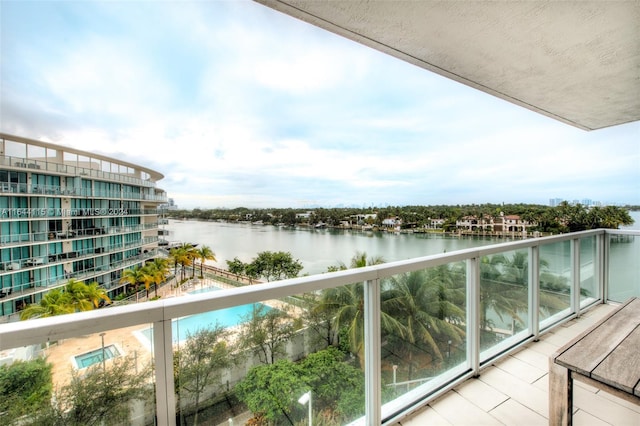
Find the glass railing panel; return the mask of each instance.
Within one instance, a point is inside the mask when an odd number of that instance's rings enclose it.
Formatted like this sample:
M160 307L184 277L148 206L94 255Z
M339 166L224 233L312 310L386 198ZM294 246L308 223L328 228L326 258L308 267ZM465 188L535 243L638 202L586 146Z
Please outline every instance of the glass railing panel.
M597 260L596 247L597 241L596 236L591 236L580 239L580 302L581 306L587 305L600 298L599 284L597 274L596 262Z
M529 334L529 316L528 295L529 291L528 266L529 258L527 250L516 250L480 257L480 340L481 362L519 342L525 335Z
M539 320L541 329L570 314L571 312L571 284L572 280L571 251L571 241L564 241L548 244L540 245L539 254L540 259L539 270L540 291L539 298L540 303Z
M388 412L396 411L411 400L416 400L433 391L446 382L468 370L467 354L466 273L466 262L455 262L438 266L395 275L381 281L381 358L382 400L386 405L384 410Z
M623 302L632 297L640 297L640 236L636 235L620 234L615 235L609 235L609 250L608 299L617 302Z
M0 423L27 425L60 424L146 425L153 424L156 412L152 349L150 340L140 339L137 333L140 329L150 329L151 325L140 324L136 327L120 329L16 348L6 349L0 352Z
M230 418L237 424L243 424L252 418L255 424L304 424L308 415L308 405L303 405L297 400L310 391L314 417L329 412L341 425L364 416L364 376L359 349L350 345L348 328L356 323L355 335L360 337L356 344L364 345L360 328L362 315L356 309L362 309L362 286L358 284L356 289L344 287L308 295L291 296L281 300L271 300L192 315L173 321L176 410L178 424L226 424ZM190 280L179 289L181 294L189 293L194 298L211 291L217 291L229 285L209 279Z

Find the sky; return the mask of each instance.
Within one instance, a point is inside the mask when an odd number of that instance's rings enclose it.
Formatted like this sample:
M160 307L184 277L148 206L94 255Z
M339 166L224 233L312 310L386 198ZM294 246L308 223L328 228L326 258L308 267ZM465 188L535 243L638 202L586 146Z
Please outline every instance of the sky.
M515 203L547 204L554 198L640 205L640 122L589 132L566 125L432 73L247 0L220 1L0 1L0 131L115 157L156 170L166 176L157 183L180 208L358 207L450 204Z

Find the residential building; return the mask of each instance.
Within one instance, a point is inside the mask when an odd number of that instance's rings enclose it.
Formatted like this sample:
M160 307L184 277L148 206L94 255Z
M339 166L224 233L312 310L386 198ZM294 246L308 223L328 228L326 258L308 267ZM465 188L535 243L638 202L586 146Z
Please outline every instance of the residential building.
M445 222L445 220L440 218L429 218L429 223L428 227L431 229L441 229L443 226Z
M494 230L494 218L489 215L484 215L480 217L469 215L471 216L466 216L456 221L456 226L458 230L465 230L474 232L477 231L490 232Z
M297 213L295 214L295 218L298 219L306 220L310 219L310 218L313 213L312 211L306 211L308 212L301 213Z
M54 288L64 286L70 278L91 282L98 282L112 298L124 290L119 280L124 269L140 265L157 254L159 223L158 206L167 202L166 193L155 185L164 176L156 171L117 159L80 150L6 134L0 134L0 268L0 322L8 320L27 305L39 302L43 295Z
M397 228L399 229L402 225L402 219L396 216L397 217L390 217L383 219L381 223L384 228Z

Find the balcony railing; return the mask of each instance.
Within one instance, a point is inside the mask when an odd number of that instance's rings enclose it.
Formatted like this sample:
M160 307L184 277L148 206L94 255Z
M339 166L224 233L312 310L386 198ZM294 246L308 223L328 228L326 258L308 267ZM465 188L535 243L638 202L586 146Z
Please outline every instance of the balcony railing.
M310 304L340 300L344 308L348 297L362 310L351 319L361 320L362 327L353 328L350 351L356 360L351 366L361 367L365 399L343 422L372 425L392 423L467 379L478 375L483 368L592 306L611 300L619 301L637 293L640 286L639 255L640 231L595 230L486 246L443 254L281 281L220 290L193 296L169 298L138 304L0 325L0 351L58 353L60 359L68 360L80 346L85 351L94 350L107 342L120 348L122 353L135 353L135 369L146 359L153 369L147 378L155 387L155 403L139 401L130 423L176 424L176 416L184 415L195 399L182 389L175 394L174 363L177 349L186 350L185 341L196 332L184 322L186 317L257 303L285 311L287 306L292 308L290 319L303 319ZM241 365L230 367L195 400L214 399L242 380L251 366L261 363L255 354ZM298 328L281 357L300 359L320 349L311 337L311 327ZM413 311L414 301L421 301L422 307ZM354 344L359 333L364 337L360 344ZM333 320L343 315L333 310ZM71 339L72 343L65 346L64 339ZM200 326L207 326L205 320L199 320Z
M155 181L144 179L130 175L119 173L108 172L87 168L58 163L56 162L39 160L8 156L2 156L0 159L0 165L25 169L30 169L39 173L50 172L57 174L63 174L73 176L81 176L120 182L152 188L156 186Z

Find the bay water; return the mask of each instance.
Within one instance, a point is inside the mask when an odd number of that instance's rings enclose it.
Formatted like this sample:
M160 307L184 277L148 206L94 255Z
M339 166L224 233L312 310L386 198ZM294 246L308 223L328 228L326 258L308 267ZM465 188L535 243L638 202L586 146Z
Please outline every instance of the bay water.
M290 252L293 258L299 260L304 268L299 275L310 275L326 272L328 267L337 265L341 262L348 266L352 257L358 252L365 252L368 257L380 257L388 262L447 252L495 243L497 239L474 237L452 237L430 234L417 234L325 229L299 227L294 229L269 225L262 225L247 223L232 223L170 220L165 229L169 231L169 240L209 246L216 254L216 261L210 263L221 268L227 268L227 261L236 257L244 262L251 262L261 251L279 251Z
M295 229L261 224L170 220L164 227L169 233L168 240L209 246L215 252L216 260L207 262L221 268L227 268L227 261L236 257L244 262L250 262L262 251L279 251L290 252L293 258L299 260L304 268L299 275L310 275L326 272L328 267L343 263L348 266L352 257L358 252L365 252L368 257L382 257L386 262L407 259L509 241L509 239L488 237L461 237L438 234L381 232L304 228L299 227ZM640 229L640 212L630 212L636 223L624 229ZM633 246L640 245L640 237L635 237Z

